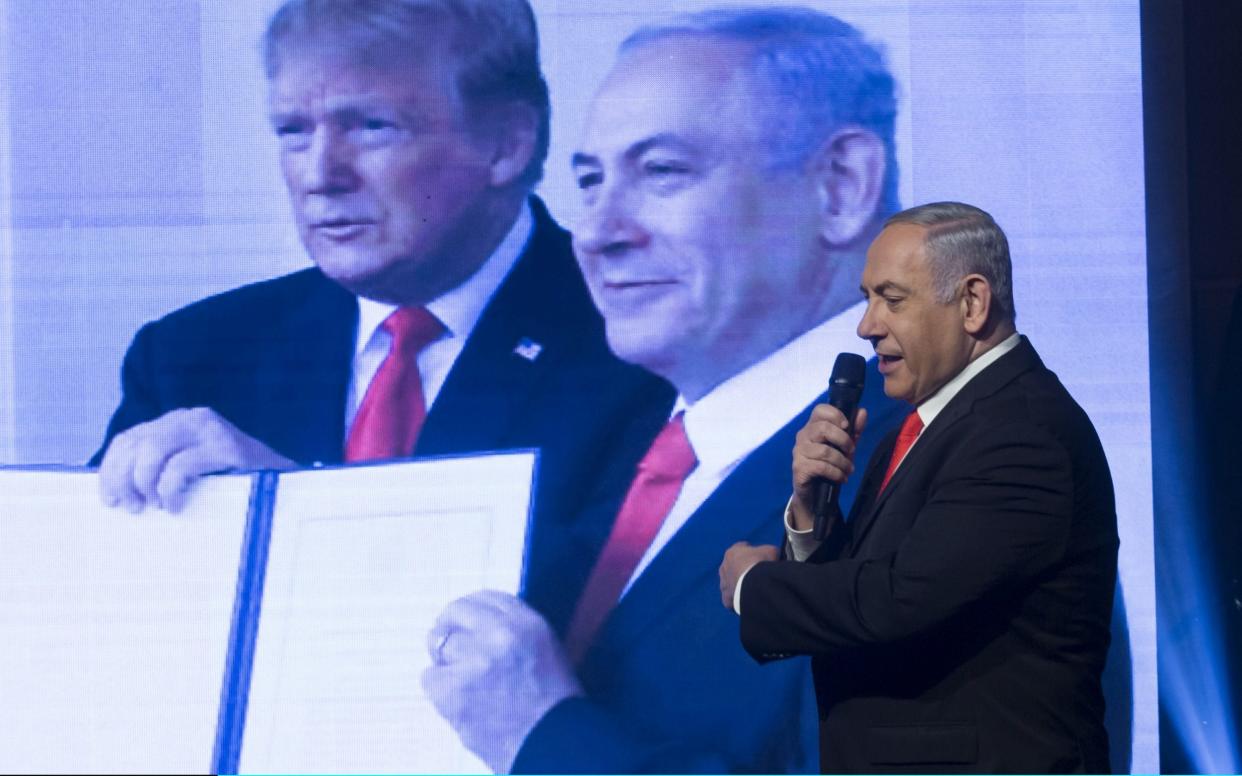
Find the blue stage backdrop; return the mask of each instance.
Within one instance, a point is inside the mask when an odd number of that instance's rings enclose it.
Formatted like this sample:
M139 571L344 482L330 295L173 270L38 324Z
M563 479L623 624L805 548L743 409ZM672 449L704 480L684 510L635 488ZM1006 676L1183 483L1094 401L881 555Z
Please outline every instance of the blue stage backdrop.
M205 295L308 265L291 222L267 115L258 40L275 0L0 0L0 463L84 462L96 447L119 394L117 373L124 348L140 324ZM993 2L989 0L820 0L805 3L855 24L883 47L899 85L897 150L903 206L951 198L988 209L1011 237L1019 325L1095 421L1115 477L1121 536L1120 571L1125 617L1113 656L1110 718L1119 765L1140 773L1158 770L1155 594L1154 585L1142 93L1139 0ZM534 0L554 110L548 172L538 191L558 220L572 228L581 206L569 165L590 97L609 67L617 43L639 25L676 12L730 3L725 0ZM835 353L822 354L825 380Z

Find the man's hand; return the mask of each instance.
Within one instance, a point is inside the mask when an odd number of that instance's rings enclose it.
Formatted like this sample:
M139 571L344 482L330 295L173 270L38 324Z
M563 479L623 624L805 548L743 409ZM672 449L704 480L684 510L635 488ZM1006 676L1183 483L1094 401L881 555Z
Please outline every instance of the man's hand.
M423 688L441 715L450 723L467 747L497 773L508 773L526 736L546 713L564 699L584 694L554 633L541 616L516 597L494 591L481 591L448 604L428 636L432 664L422 675Z
M849 424L843 413L827 403L815 406L806 425L798 432L793 452L792 468L794 492L792 502L794 529L803 531L811 529L814 521L815 493L818 483L825 480L838 483L844 482L854 470L853 457L856 440L866 426L867 414L865 409L858 410L852 435L847 431Z
M719 568L721 599L726 609L733 610L735 590L742 575L759 562L777 560L779 556L779 548L770 545L752 546L745 542L738 542L728 549Z
M101 462L99 480L101 499L108 506L120 506L136 514L148 505L174 512L180 511L192 483L205 474L242 469L286 469L296 467L295 463L242 432L212 410L204 408L174 410L152 421L135 426L114 437Z

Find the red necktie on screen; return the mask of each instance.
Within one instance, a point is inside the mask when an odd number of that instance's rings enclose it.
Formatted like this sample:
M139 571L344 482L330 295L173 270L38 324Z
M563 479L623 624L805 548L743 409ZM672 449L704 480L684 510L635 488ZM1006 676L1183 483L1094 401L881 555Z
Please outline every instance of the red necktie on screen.
M638 472L626 495L607 541L591 573L580 597L565 640L567 652L575 664L580 662L607 616L615 605L634 571L678 497L685 479L698 463L685 432L682 412L678 413L662 430L638 466Z
M878 492L882 493L897 468L923 429L923 422L917 411L912 411L907 417L900 428L885 476Z
M444 332L443 326L426 308L397 308L380 326L392 336L391 349L372 380L358 409L345 447L345 461L353 462L407 456L412 453L426 415L426 407L417 360L419 352Z

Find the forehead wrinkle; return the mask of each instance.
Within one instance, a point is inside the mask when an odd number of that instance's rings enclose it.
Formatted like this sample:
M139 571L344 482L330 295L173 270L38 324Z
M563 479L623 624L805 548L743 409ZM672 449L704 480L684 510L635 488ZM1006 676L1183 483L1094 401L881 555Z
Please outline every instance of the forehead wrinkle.
M895 281L885 280L875 286L875 292L881 294L887 291L894 290L912 294L913 289Z
M324 113L333 114L344 112L354 112L381 107L396 107L395 103L400 101L392 96L377 92L335 93L329 89L323 89L321 93L312 98L311 102L321 107ZM295 97L290 99L277 99L273 101L275 113L287 109L299 110L304 101Z
M338 123L347 123L376 112L410 118L413 112L398 99L375 92L363 92L355 94L319 94L306 102L300 99L274 100L269 112L269 119L276 124L292 119L305 119Z
M601 132L587 131L587 146L603 146L598 150L581 150L572 157L574 164L602 164L602 156L615 156L627 163L633 163L649 152L664 150L685 155L695 161L711 166L730 160L741 160L752 153L758 145L754 136L740 137L738 133L720 129L721 123L730 126L737 126L737 122L705 122L699 116L722 116L722 111L708 108L692 111L688 117L683 111L678 119L666 118L673 113L649 108L641 118L647 131L636 138L614 137L610 131ZM626 126L636 122L623 121L629 116L622 114L618 120L609 124ZM647 105L653 105L653 101L647 100ZM717 99L712 105L721 105Z
M627 158L634 159L639 157L650 150L665 147L669 147L686 152L694 152L698 146L675 132L661 132L632 143L626 150L624 154Z

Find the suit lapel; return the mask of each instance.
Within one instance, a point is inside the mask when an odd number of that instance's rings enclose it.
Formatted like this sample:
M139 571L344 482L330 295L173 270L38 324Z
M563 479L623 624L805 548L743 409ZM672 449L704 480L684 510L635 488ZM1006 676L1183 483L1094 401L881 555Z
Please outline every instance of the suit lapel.
M536 226L522 255L486 307L452 369L427 418L417 448L417 455L430 455L494 449L504 444L506 433L529 395L580 334L568 322L566 309L587 298L582 283L569 246L567 233L557 227L538 200L532 200Z
M892 494L902 488L904 483L926 468L940 464L940 447L936 442L947 435L955 424L969 414L977 400L993 394L1024 372L1037 367L1042 368L1042 363L1027 339L1023 337L1017 347L978 374L959 391L925 430L892 477L887 487L874 498L868 493L861 503L872 505L860 513L852 526L851 551L856 552ZM878 488L895 444L896 435L876 452L883 455L883 466L870 467L869 475L879 474L873 487Z
M878 463L870 473L873 481L867 484L871 487L868 502L871 506L863 511L853 525L851 533L851 545L854 552L859 547L874 524L883 507L890 497L914 471L918 471L934 445L935 439L944 434L959 419L969 411L969 405L957 403L960 394L934 421L923 433L889 481L887 486L875 496L871 494L879 489L895 446L896 436L884 445L882 463Z
M842 556L842 548L853 548L860 536L866 531L876 507L875 502L880 485L895 444L898 429L894 427L877 445L868 461L852 508L838 538L834 540L832 536L814 554L811 559L817 561L834 560Z
M358 311L356 298L315 270L310 270L305 277L306 286L287 302L288 314L281 317L278 330L264 333L260 341L269 342L275 339L278 345L256 364L256 422L283 436L270 443L285 454L304 464L339 462L343 456L344 411L351 372Z

